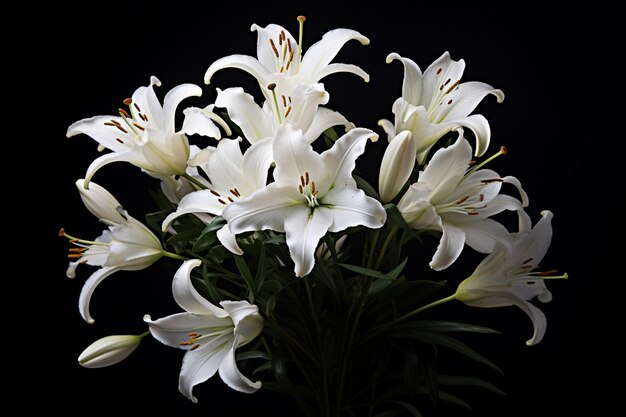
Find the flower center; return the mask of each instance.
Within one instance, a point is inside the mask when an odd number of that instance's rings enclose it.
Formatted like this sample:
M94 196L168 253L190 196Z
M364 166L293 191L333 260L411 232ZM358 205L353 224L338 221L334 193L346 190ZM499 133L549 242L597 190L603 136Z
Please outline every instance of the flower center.
M69 252L67 256L69 259L76 260L80 259L84 256L86 251L95 249L93 247L100 249L108 250L109 244L106 242L102 242L80 239L70 235L65 232L64 228L59 229L59 237L65 237L70 240L68 241L75 246L69 248ZM84 259L83 262L87 262Z
M192 351L199 348L202 342L213 340L233 333L233 325L229 326L220 326L216 327L206 328L207 332L203 334L195 332L188 333L189 340L181 342L180 341L179 345L184 346L190 346L188 350ZM225 345L225 341L222 345L216 346L216 350L218 350Z
M298 185L298 189L299 193L303 195L307 202L308 207L313 209L319 206L320 204L317 199L318 191L315 186L315 182L311 180L308 172L305 172L304 176L300 175L300 184Z
M123 120L124 124L119 123L117 120L112 119L108 122L104 122L104 125L116 129L125 134L127 138L130 137L138 145L144 145L148 141L147 137L144 133L148 122L148 116L143 113L137 103L133 103L131 98L127 98L122 102L131 109L131 105L135 108L136 112L130 111L136 114L136 118L122 108L118 108L118 112ZM125 144L125 141L121 137L116 137L115 140L121 144Z
M281 30L276 41L270 37L269 42L270 46L275 57L275 68L277 72L284 73L291 73L292 64L294 57L295 50L291 44L291 40L287 38L285 32ZM300 56L299 51L301 47L298 47L298 60Z

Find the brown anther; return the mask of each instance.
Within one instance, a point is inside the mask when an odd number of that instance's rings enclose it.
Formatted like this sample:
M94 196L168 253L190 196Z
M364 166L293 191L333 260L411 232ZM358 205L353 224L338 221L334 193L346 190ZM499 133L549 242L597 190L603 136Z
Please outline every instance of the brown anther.
M283 47L283 49L282 53L283 59L285 58L287 51L287 45L286 43Z
M135 108L138 112L141 112L141 110L137 103L133 103L133 104Z
M501 146L500 148L500 152L504 155L507 155L508 154L508 150L505 146Z
M195 345L188 350L192 351L200 347L200 346L201 345L197 344Z
M540 276L548 276L553 275L558 273L558 270L553 270L555 269L551 270L550 270L542 272L538 272L537 275Z
M59 237L65 237L65 232L64 228L60 228L58 234Z
M89 249L87 248L82 247L78 248L69 248L69 251L72 252L80 253L84 252Z
M130 105L132 102L132 98L126 98L123 100L123 104L128 105Z
M303 177L301 174L300 179L301 184L303 187L307 185L309 184L305 183L304 175Z
M284 117L287 118L287 117L290 113L292 109L292 108L293 107L289 106L286 111Z
M454 101L451 99L446 103L449 105Z
M70 239L69 241L70 243L74 243L79 242L79 239Z
M291 96L288 96L288 101L291 105L292 102L292 100Z
M127 111L121 108L119 108L118 111L120 114L127 118L130 118L131 117Z
M439 68L436 72L437 76L438 75L442 72L442 68Z
M281 40L285 40L286 39L286 35L283 29L282 31L281 29L280 36L283 39Z
M527 281L526 284L529 285L534 285L535 283L535 281Z
M285 68L284 66L285 65L281 66L279 72L282 73L283 73Z
M221 196L218 192L214 190L210 190L211 194L212 194L218 197L222 197Z
M111 119L110 122L115 125L118 125L119 127L120 123L119 122L113 119Z
M236 192L235 189L229 189L229 192L235 196L235 197L239 197Z
M241 197L241 193L239 192L237 188L235 188L233 189L237 197Z
M144 121L146 122L148 121L148 117L145 115L141 113L139 113L139 117Z
M467 195L463 197L456 201L454 204L461 204L467 200L469 199L469 195Z
M299 22L303 22L306 21L306 17L302 15L299 15L297 18L297 19Z
M79 259L84 255L81 253L72 253L67 255L67 258L72 259Z
M443 84L443 86L447 86L450 82L451 80L449 77Z
M503 182L503 179L501 178L493 178L495 179L490 179L482 180L481 182L485 184L488 184L494 182Z
M119 124L110 122L105 122L104 125L107 126L119 126Z
M445 93L446 94L450 93L451 91L459 85L460 81L460 79L455 82L455 83L451 85Z
M310 179L308 171L306 171L305 174L305 185L308 185L309 183L309 179Z
M283 106L286 107L287 107L286 99L284 95L280 96L282 97Z
M443 83L441 86L440 84L439 90L442 91L444 87Z
M124 144L124 142L121 138L117 137L114 139L121 144Z
M293 52L291 44L290 39L287 39L287 43L288 49L290 52Z
M283 35L279 35L278 39L279 41L279 46L282 46L283 41L282 36Z
M224 205L228 205L227 204L224 200L220 198L219 200L218 198L218 202L219 202Z
M531 258L529 258L522 262L522 264L526 264L532 261L533 260L532 256Z
M271 91L272 91L276 88L276 84L275 83L271 83L267 85L267 89Z
M116 125L117 128L124 133L128 133L127 130L125 130L122 126L118 125Z
M479 215L479 212L477 211L471 211L466 214L470 215Z
M185 346L194 344L195 342L191 340L188 341L180 342L179 345Z
M484 194L480 194L479 197L479 201L482 202L484 201L485 197L485 195Z
M314 181L311 181L311 192L315 197L316 193L316 190Z
M287 70L289 70L292 60L293 62L294 51L292 50L291 49L287 64L286 69Z
M468 167L469 165L470 167L476 164L477 162L476 160L472 160L468 163Z
M271 39L269 39L269 42L272 49L277 59L279 57L279 53L275 45L273 40Z
M228 196L229 203L230 201L231 203L235 201L231 198L233 197Z
M303 194L303 187L300 183L298 186L299 192L301 194Z
M145 131L145 128L140 125L136 123L133 123L134 126L142 131Z

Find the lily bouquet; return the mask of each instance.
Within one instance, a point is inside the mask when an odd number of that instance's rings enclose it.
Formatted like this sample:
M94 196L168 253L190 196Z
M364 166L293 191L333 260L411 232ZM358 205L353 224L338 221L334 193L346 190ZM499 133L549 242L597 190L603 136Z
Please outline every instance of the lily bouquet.
M477 386L499 392L490 382L467 375L440 374L436 348L449 349L487 366L498 367L452 335L459 332L494 333L491 328L421 315L426 310L455 300L472 307L518 306L529 316L534 327L529 346L542 341L547 318L531 300L551 301L544 280L568 276L538 267L552 239L551 212L544 210L534 227L524 209L529 202L519 180L485 168L492 159L507 153L504 147L486 159L491 131L485 116L471 113L488 94L502 102L504 93L482 82L460 82L466 64L445 53L423 72L414 61L391 52L386 62L398 61L405 68L402 94L391 107L395 119L378 121L389 140L379 169L357 170L356 161L380 135L349 122L343 115L325 107L330 97L320 80L337 72L349 72L368 82L369 74L355 65L331 63L340 49L351 39L367 46L369 39L354 30L332 29L305 52L302 39L305 18L300 15L298 39L280 25L251 26L258 36L257 57L233 55L217 60L206 70L206 84L222 68L239 68L257 78L264 100L261 106L241 88L218 89L214 105L186 108L180 130L176 126L176 110L186 97L202 95L202 88L187 83L169 90L161 104L154 90L162 83L153 76L148 86L138 88L114 116L95 116L70 125L67 136L84 134L94 138L105 153L93 161L76 185L86 208L107 227L99 237L88 241L60 231L70 241L68 277L74 277L78 265L87 264L97 268L86 281L79 298L79 312L88 323L94 323L89 302L97 286L112 273L145 269L165 257L179 265L172 281L172 293L181 311L160 319L145 315L145 334L106 336L85 349L78 359L82 366L94 368L116 364L132 353L146 336L183 351L179 391L195 403L194 387L217 374L231 389L250 394L262 388L292 395L306 416L419 414L416 394L461 405L466 403L445 388L454 385ZM128 213L107 190L91 180L95 173L109 163L126 161L155 179L154 206L143 222ZM437 272L452 267L467 246L485 255L472 274L461 282L447 283ZM413 276L413 254L426 252L424 241L438 241L427 276ZM493 217L507 210L517 216L518 230L510 231Z

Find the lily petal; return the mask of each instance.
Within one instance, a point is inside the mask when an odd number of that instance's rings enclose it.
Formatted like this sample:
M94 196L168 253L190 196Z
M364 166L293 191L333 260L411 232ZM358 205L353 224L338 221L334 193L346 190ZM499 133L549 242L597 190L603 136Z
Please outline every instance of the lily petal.
M395 60L401 61L404 67L403 89L402 94L402 98L408 102L417 105L420 101L422 93L422 72L418 65L410 59L401 57L398 53L390 53L386 59L387 65Z
M199 349L195 351L188 351L184 356L179 379L179 388L180 392L193 402L196 403L198 402L197 398L192 393L194 386L206 381L214 375L218 370L225 358L234 347L234 339L221 349L215 350Z
M466 237L465 232L461 229L450 224L442 223L441 227L442 233L441 239L436 251L429 265L434 270L439 271L447 268L458 258L462 251L465 243Z
M309 144L314 142L326 129L336 126L344 126L346 131L355 128L354 124L350 123L344 116L337 112L326 108L318 108L312 121L308 128L304 133L305 141Z
M353 39L357 40L364 45L369 45L369 39L356 31L348 29L336 29L328 32L317 42L308 49L302 60L301 67L301 72L308 75L309 79L322 79L318 75L323 68L327 67L341 49L348 41Z
M366 196L363 190L350 187L337 187L330 190L324 197L324 206L328 206L332 211L333 220L328 230L331 232L337 232L342 231L352 226L363 225L369 228L379 228L383 226L386 220L387 216L386 212L382 205L376 199ZM315 209L316 216L318 209Z
M273 138L267 138L254 144L244 153L242 161L242 184L235 184L242 189L237 189L245 196L251 195L255 191L264 187L267 183L269 169L273 161Z
M329 209L322 207L317 207L313 212L307 207L303 205L299 205L294 208L284 220L284 226L286 233L286 242L295 265L294 271L296 276L303 277L309 274L313 268L315 261L314 257L316 249L320 239L325 235L333 223L333 217Z
M402 131L389 144L383 156L380 169L379 178L379 189L381 201L385 203L391 201L402 189L411 175L415 164L416 146L410 131Z
M173 295L175 300L179 306L188 312L193 313L206 315L211 314L219 318L227 317L228 314L221 308L214 305L200 295L194 287L191 278L191 271L202 264L201 260L191 259L184 262L177 271L174 276L172 284Z
M305 140L301 131L286 123L278 128L273 144L273 154L276 164L276 168L274 172L274 177L276 181L282 183L292 183L295 190L300 180L300 176L304 176L306 172L312 174L314 179L326 176L326 172L322 158L319 154L315 152Z
M252 382L252 381L240 372L237 366L235 358L235 350L237 346L239 337L235 336L234 342L226 354L219 366L219 374L222 380L231 388L237 391L250 394L255 392L262 387L261 381Z
M320 183L320 194L324 194L328 190L335 186L348 186L356 187L356 182L352 176L352 172L355 168L356 164L356 159L364 153L368 138L374 141L378 140L378 135L370 130L363 128L356 128L351 130L338 139L330 149L321 154L321 158L325 167L327 179L323 187Z
M466 236L466 244L475 250L482 253L491 253L494 249L496 243L499 242L506 245L510 240L508 230L501 224L491 219L484 219L481 221L468 221L461 226Z
M298 43L292 35L285 29L281 26L276 24L270 24L264 28L253 23L250 30L258 32L257 45L257 56L260 63L269 70L277 72L281 69L278 66L279 61L270 43L270 41L274 43L274 48L282 48L279 42L279 35L284 34L286 40L282 42L289 40L293 49L297 48Z
M330 64L318 70L315 76L315 79L320 80L332 74L339 73L351 73L356 75L363 79L367 84L370 80L369 74L359 67L355 65L350 64L346 64L334 63L335 64Z
M176 110L181 101L189 97L202 95L202 90L199 86L192 84L181 84L171 89L164 98L163 107L164 123L165 121L164 131L173 134L175 131L175 118Z
M84 284L79 297L79 311L84 320L91 324L95 322L90 313L90 301L94 291L101 282L107 277L122 269L119 267L104 267L95 271Z
M467 117L488 94L496 96L498 104L504 101L504 94L502 91L482 82L465 82L458 85L456 88L446 95L446 100L452 100L451 104L445 107L445 112L443 116L444 120L457 120Z
M218 230L217 235L218 239L223 246L232 253L236 255L243 255L244 253L242 249L239 246L237 242L236 237L229 229L228 225L224 225L223 227Z
M212 106L208 106L207 108L203 109L196 107L192 107L186 108L183 112L185 117L184 119L182 128L180 132L191 135L196 134L203 136L221 139L221 132L214 122L214 118L210 116Z
M242 174L241 172L243 160L243 156L240 147L240 139L223 139L218 143L217 148L209 157L206 169L209 178L215 189L224 192L232 188L236 187L241 180Z
M432 191L433 200L437 200L436 193L448 194L449 188L454 189L464 176L472 156L471 147L465 138L460 137L455 143L443 149L438 150L431 159L427 167L419 176L419 181L427 185Z
M219 59L212 64L207 70L204 77L205 84L210 84L212 76L218 71L225 68L235 68L243 70L247 72L256 78L262 86L267 85L266 79L268 75L268 70L256 59L252 57L244 55L235 54Z
M235 335L239 336L239 341L234 345L237 347L242 346L258 336L262 330L263 326L263 321L259 313L257 305L253 305L246 301L232 301L226 300L219 303L229 315L235 327L234 330Z
M215 104L216 106L226 108L230 117L240 128L247 141L253 144L266 137L273 136L273 132L271 120L272 115L267 113L255 102L253 97L245 92L242 88L238 87L224 90L217 89L217 98Z
M69 138L79 134L86 134L95 140L104 147L116 152L121 152L132 149L133 138L127 133L112 125L118 124L124 128L125 124L124 120L118 116L96 116L89 118L83 119L72 124L67 131L67 137Z
M128 162L134 165L144 168L144 167L149 168L149 164L135 148L126 152L113 152L105 154L95 159L89 166L85 175L83 187L88 188L92 177L98 170L104 166L114 162Z
M511 263L516 263L521 265L526 259L532 259L531 264L537 266L543 259L551 243L553 231L551 223L553 216L552 212L546 210L541 213L542 217L532 229L531 232L522 237L517 244L514 255L511 259Z
M423 80L422 98L421 102L426 104L431 103L438 104L449 88L461 80L465 67L465 61L462 59L458 61L451 60L450 53L446 51L442 56L435 61L424 71L422 80Z
M176 211L168 215L164 220L162 226L162 231L167 231L172 222L177 218L185 214L208 213L214 215L220 215L224 209L225 205L219 202L219 197L212 194L210 190L200 190L191 193L183 197L180 202Z
M131 115L137 120L141 119L139 113L143 114L163 132L166 124L163 109L158 99L154 90L154 86L162 86L160 81L156 76L151 76L150 81L150 85L138 88L132 95L132 105L129 107Z
M473 133L476 139L476 148L474 154L476 157L484 155L489 146L491 133L490 126L486 118L481 115L472 115L464 118L452 121L450 122L455 124L457 129L464 127L470 129Z
M219 318L209 314L196 314L187 312L183 312L161 318L153 322L149 314L144 316L144 322L148 323L150 332L155 339L168 346L185 350L189 350L191 346L185 342L190 340L189 333L195 331L206 328L223 328L232 326L232 321L228 318Z

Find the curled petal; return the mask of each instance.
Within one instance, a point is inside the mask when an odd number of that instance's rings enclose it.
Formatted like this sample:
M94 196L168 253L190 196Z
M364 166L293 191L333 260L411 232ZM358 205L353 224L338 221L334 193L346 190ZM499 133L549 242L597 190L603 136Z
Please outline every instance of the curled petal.
M404 73L402 97L406 101L415 105L419 104L422 93L422 75L421 70L417 64L410 59L401 57L398 53L391 53L387 56L386 61L388 64L396 60L401 61L404 66Z
M201 190L190 193L181 199L177 209L174 213L169 214L164 220L162 226L162 230L166 231L175 219L183 215L188 214L206 213L214 215L220 215L224 209L225 205L219 202L219 197L215 195L209 190Z
M369 44L369 39L354 30L344 29L336 29L328 32L317 42L308 49L302 60L301 68L301 72L307 74L310 79L321 80L318 74L323 69L328 66L335 57L341 48L350 40L355 39L365 45Z
M236 336L234 342L224 357L219 367L219 374L222 380L231 388L239 392L251 394L260 389L262 385L260 381L253 382L239 371L235 358L235 351L240 337Z
M314 257L316 249L320 239L327 233L333 222L333 217L328 208L318 207L311 213L307 207L300 205L297 210L293 210L289 216L283 220L286 233L286 242L295 265L294 271L296 276L303 277L309 274L313 268L315 261Z
M175 130L175 118L176 110L181 101L189 97L202 95L202 90L199 86L192 84L181 84L171 89L164 98L163 105L163 112L165 125L164 126L164 130L166 133L173 134Z
M232 55L219 59L212 64L207 70L204 77L205 84L210 84L212 76L218 71L225 68L235 68L243 70L247 72L256 78L262 86L267 85L266 79L269 73L267 69L256 59L249 56L235 54L237 55Z
M218 230L217 235L218 239L222 245L232 253L236 255L243 255L243 250L239 246L237 242L236 237L230 230L226 224L220 229Z
M458 258L462 251L465 243L466 237L465 233L461 228L444 223L441 225L442 233L441 240L433 257L429 265L434 270L439 271L447 268Z
M211 314L219 318L227 317L227 313L221 308L214 305L200 295L194 287L191 278L191 271L202 264L201 260L191 259L184 262L175 274L172 284L173 295L175 300L181 308L191 313L202 314Z
M193 402L199 402L192 392L195 386L206 381L214 375L218 370L225 358L234 347L234 340L230 340L223 348L218 350L200 349L193 351L188 351L184 356L179 379L179 389L182 394Z
M94 321L90 313L90 301L93 294L98 285L107 277L122 269L119 267L104 267L95 271L85 283L81 291L79 298L79 311L84 320L92 325Z

